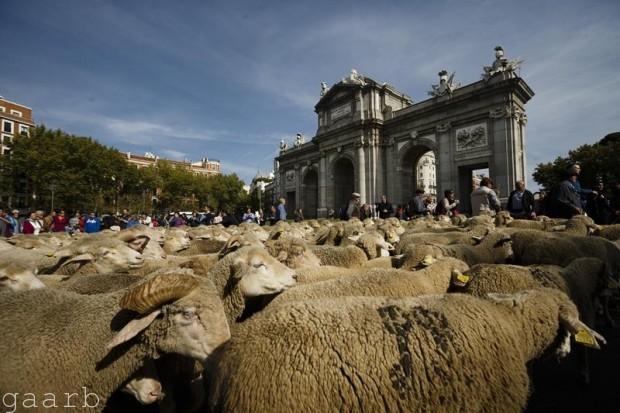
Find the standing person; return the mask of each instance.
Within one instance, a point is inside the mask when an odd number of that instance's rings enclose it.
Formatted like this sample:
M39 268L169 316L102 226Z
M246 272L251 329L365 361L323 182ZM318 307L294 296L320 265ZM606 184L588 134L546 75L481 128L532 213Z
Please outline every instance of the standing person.
M224 227L228 227L232 225L239 225L239 221L237 219L234 215L235 214L230 214L226 212L222 212L223 217L222 218L222 224Z
M613 214L612 219L612 223L617 223L620 218L620 179L615 184L611 197L610 204Z
M592 218L596 224L603 225L609 225L613 220L614 213L609 200L604 193L604 186L602 180L599 180L595 186L593 191L589 194L586 204L586 209L588 216Z
M201 224L206 225L212 225L213 223L214 215L211 211L209 207L206 207L205 209L205 213L201 221Z
M488 177L483 177L480 182L480 186L470 194L472 210L472 216L478 215L484 211L488 212L492 215L500 211L501 208L500 203L495 193L492 189L493 185L493 181Z
M39 235L42 228L42 224L37 218L36 212L31 212L29 218L24 221L22 231L23 234L34 235Z
M573 174L577 177L571 181L573 186L580 197L581 201L581 205L582 213L587 207L587 200L590 195L598 195L598 192L590 189L583 188L580 183L579 179L582 169L579 162L576 162L570 166L569 165L568 172L569 174Z
M95 212L90 212L89 216L88 217L85 221L84 230L85 233L95 233L100 231L101 229L101 223L100 218L96 216Z
M524 181L517 181L515 184L515 189L510 193L507 204L507 209L511 216L516 219L534 219L536 215L534 208L534 196L530 191L526 189Z
M553 196L554 206L553 217L562 218L570 218L575 215L583 214L583 206L580 194L574 183L578 180L578 174L575 168L571 167L567 171L567 179L561 182L558 187L554 192Z
M78 212L76 212L74 216L69 219L69 226L71 227L72 231L76 232L80 230L80 213Z
M19 219L19 211L15 209L11 211L11 215L6 216L11 224L12 230L12 234L14 235L19 234L21 233L21 229Z
M285 205L286 203L286 199L282 197L282 198L279 199L279 203L276 210L275 221L286 221L287 217L287 213Z
M407 214L409 218L415 218L427 215L430 212L425 204L424 189L418 188L415 192L415 196L409 203L407 210Z
M391 202L388 202L386 195L382 195L380 201L377 205L377 209L379 214L379 218L386 219L393 216L394 212L393 206Z
M129 210L125 208L126 209L123 209L121 217L119 221L119 225L121 229L125 229L127 228L127 224L129 221L130 217Z
M56 217L56 211L52 210L49 215L45 216L41 215L41 219L43 220L43 232L51 232L52 230L53 223Z
M369 204L363 204L360 209L360 220L363 220L367 218L372 218L372 210Z
M185 225L185 223L184 221L180 216L179 212L175 212L173 217L169 222L169 226L172 227L179 227Z
M248 223L252 223L256 221L256 217L254 213L253 214L250 207L249 207L245 210L247 211L243 214L242 221Z
M5 213L4 209L0 208L0 235L1 237L5 237L7 238L12 236L13 235L12 231L12 227L11 223L8 218L6 213Z
M303 212L301 208L295 210L294 219L295 222L300 222L304 220Z
M353 218L360 218L361 214L361 210L360 206L361 200L361 196L359 193L353 192L345 212L347 220Z
M140 222L135 215L130 215L126 222L126 227L127 229L131 228L140 224Z
M55 216L52 222L52 226L51 231L54 232L64 232L66 227L68 226L68 220L65 215L65 211L61 209L60 213Z
M450 189L444 190L444 198L440 200L435 209L435 215L444 215L450 217L458 215L458 210L457 208L460 202L456 197L454 191Z

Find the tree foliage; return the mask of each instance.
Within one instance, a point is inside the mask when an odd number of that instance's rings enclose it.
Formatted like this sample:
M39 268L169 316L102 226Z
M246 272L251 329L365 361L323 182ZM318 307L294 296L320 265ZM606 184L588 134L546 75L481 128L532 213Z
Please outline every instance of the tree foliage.
M558 157L552 162L538 164L533 175L534 180L539 184L546 189L550 189L554 187L566 177L566 171L569 165L575 162L579 162L582 166L582 172L579 179L584 187L592 187L598 179L601 179L607 188L612 187L614 183L620 179L620 169L619 165L620 153L620 132L608 135L600 141L594 144L588 144L582 145L575 149L570 151L566 157Z
M11 156L0 159L0 189L5 197L14 200L14 206L47 209L51 208L53 196L55 208L105 211L111 212L125 208L135 211L161 211L198 209L208 205L214 208L231 210L246 203L248 198L243 189L243 182L234 174L209 177L194 174L186 168L178 167L166 161L158 161L157 165L139 169L129 164L119 151L101 144L91 138L74 136L59 130L50 130L41 125L31 130L30 136L16 136L10 146Z

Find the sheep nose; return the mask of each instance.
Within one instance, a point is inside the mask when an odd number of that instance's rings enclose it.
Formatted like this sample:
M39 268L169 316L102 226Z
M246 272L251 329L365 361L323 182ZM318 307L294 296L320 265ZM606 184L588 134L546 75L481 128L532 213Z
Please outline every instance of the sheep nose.
M295 272L293 275L292 273L292 277L296 282L298 277L296 273Z

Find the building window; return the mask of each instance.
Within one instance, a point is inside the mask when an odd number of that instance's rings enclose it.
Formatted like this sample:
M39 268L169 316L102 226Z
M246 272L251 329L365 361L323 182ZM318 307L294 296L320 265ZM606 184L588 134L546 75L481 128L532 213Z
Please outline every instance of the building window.
M26 125L20 125L20 134L24 136L29 136L29 127Z
M4 106L0 106L0 112L6 112L6 108Z
M13 122L5 120L3 120L3 124L2 131L8 133L13 133Z
M12 137L11 135L7 135L3 134L0 139L0 144L9 144L11 141L12 143Z
M16 115L14 116L22 117L22 112L15 110L11 109L10 111L11 115Z

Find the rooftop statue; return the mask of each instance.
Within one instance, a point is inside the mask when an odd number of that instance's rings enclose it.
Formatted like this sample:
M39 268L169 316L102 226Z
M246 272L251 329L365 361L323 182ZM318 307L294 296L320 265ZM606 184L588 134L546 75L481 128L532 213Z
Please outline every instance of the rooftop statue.
M520 68L520 64L524 61L517 59L507 59L504 55L504 49L500 46L496 46L494 50L496 59L490 66L483 66L484 73L482 75L483 80L488 80L497 73L504 72L508 73L511 77L516 75L516 71Z
M435 85L431 85L432 90L428 92L428 95L435 97L447 95L451 96L453 92L456 88L460 87L460 83L455 81L454 77L456 72L453 72L448 78L448 72L445 70L443 70L438 73L440 79L439 84Z
M329 89L326 82L321 82L321 89L320 96L324 96L328 91Z
M299 147L306 141L301 133L297 133L296 135L296 139L294 145L295 147Z
M281 139L279 147L281 152L287 150L288 146L284 139Z
M342 79L343 84L344 83L351 84L358 84L362 86L366 85L366 83L364 79L364 76L358 73L356 69L351 69L351 72L348 77Z

